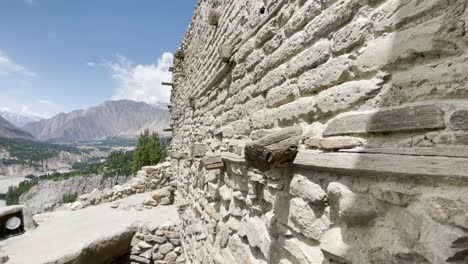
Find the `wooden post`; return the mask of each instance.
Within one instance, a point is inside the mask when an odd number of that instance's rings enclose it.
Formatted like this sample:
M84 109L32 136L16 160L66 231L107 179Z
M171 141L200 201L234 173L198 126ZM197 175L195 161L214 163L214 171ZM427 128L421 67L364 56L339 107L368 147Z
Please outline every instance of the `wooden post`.
M161 84L164 86L172 86L173 88L173 83L169 82L162 82Z
M268 171L276 165L285 162L291 161L297 153L298 149L298 145L302 137L302 127L291 127L272 134L246 145L244 151L247 164L262 171Z

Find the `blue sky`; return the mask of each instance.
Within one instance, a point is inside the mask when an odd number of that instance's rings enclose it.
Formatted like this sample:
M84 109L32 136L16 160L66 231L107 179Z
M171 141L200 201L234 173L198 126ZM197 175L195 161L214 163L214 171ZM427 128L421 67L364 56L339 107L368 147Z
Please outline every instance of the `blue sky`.
M161 80L171 79L167 69L172 61L172 54L179 45L193 16L196 0L0 0L0 109L39 115L47 117L62 111L69 111L96 105L111 99L122 99L143 100L154 103L167 101L169 96L169 88L160 86Z

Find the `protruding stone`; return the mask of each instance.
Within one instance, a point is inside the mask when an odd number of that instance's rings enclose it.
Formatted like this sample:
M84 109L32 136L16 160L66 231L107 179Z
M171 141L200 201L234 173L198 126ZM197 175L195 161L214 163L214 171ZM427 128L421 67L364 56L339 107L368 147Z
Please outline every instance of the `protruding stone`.
M209 25L216 26L217 28L221 14L221 12L219 10L215 9L210 9L208 15L208 21Z
M344 264L351 264L353 251L352 247L345 243L342 236L342 231L339 227L334 227L327 231L321 241L320 246L321 249L326 258L334 260Z
M323 205L328 199L324 190L319 185L312 182L305 177L299 174L295 174L291 183L289 191L291 195L297 196L302 198L306 201L318 205Z
M449 119L450 125L453 129L462 130L468 130L468 110L459 110L461 111L457 111L452 114L451 115Z
M371 203L364 197L360 195L353 193L349 188L342 184L337 182L333 182L328 185L327 192L330 203L332 221L334 220L339 222L342 221L348 224L353 225L364 225L377 216L377 214Z
M308 147L313 149L334 150L344 149L348 149L365 146L365 140L360 138L343 136L336 136L338 137L316 138L307 138L304 143Z
M192 157L199 158L204 156L207 148L205 144L196 143L192 145L191 152Z
M450 200L442 198L432 198L428 203L428 210L431 217L437 221L446 224L457 226L468 230L468 203L463 201L457 200Z

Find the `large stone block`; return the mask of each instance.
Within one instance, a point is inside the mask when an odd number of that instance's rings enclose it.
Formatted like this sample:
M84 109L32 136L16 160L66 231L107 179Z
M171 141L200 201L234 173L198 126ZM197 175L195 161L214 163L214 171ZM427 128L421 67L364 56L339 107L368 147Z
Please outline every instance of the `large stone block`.
M349 114L339 116L330 122L324 132L324 136L372 133L416 130L433 129L440 129L445 127L444 118L444 112L438 107L434 105L420 105L418 106L412 106L390 109L385 109L374 112Z
M290 200L289 209L289 213L286 220L281 215L279 220L282 224L286 225L296 232L300 233L309 239L317 241L321 240L324 233L329 228L331 224L328 212L323 208L315 208L301 198L294 198Z
M321 251L319 247L312 246L305 242L293 237L294 238L284 239L284 249L288 251L297 261L297 263L302 264L324 264L325 258Z
M332 221L337 222L343 222L350 225L366 225L373 219L377 217L377 214L374 207L365 196L354 193L346 186L337 182L333 182L328 185L327 192L330 202L330 206Z
M345 232L341 228L335 227L327 231L322 241L321 242L320 247L326 258L334 260L340 263L347 264L351 264L352 262L354 249L351 246L344 242L342 233Z
M453 113L452 113L449 119L450 125L453 129L462 130L468 130L468 110L460 110Z
M352 68L355 62L346 56L342 56L335 58L331 59L326 63L321 65L316 68L309 71L301 75L298 79L298 87L301 93L305 93L308 94L316 92L328 87L339 84L347 80L352 78L354 75Z
M327 114L351 108L351 107L356 106L361 102L366 100L374 95L380 90L383 80L379 79L374 79L370 80L366 80L356 81L347 82L324 91L320 93L316 96L316 103L318 111L322 114Z
M366 18L358 18L350 24L346 26L338 31L333 35L332 43L332 47L333 52L338 53L346 52L355 46L361 44L369 33L369 20Z
M323 206L328 199L324 190L318 184L314 183L305 177L299 174L294 174L289 190L290 194L301 198L308 202L321 206Z
M436 18L416 27L401 31L392 33L367 43L367 46L361 55L357 58L356 63L359 70L363 72L368 72L378 70L403 61L408 61L425 54L429 55L435 53L446 55L452 55L457 53L458 49L454 44L447 41L443 46L439 44L443 39L439 39L441 28L444 24L441 18Z

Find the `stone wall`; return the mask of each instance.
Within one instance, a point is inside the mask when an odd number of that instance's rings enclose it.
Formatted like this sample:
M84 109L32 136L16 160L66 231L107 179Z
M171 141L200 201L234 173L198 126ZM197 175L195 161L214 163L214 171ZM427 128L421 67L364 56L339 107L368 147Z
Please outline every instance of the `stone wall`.
M182 219L183 239L189 263L282 263L359 263L414 263L419 264L464 263L468 261L467 228L468 198L464 191L468 186L468 10L466 0L218 0L205 0L198 3L195 15L180 49L175 53L173 86L171 102L171 128L173 132L171 147L172 166L178 181L176 200Z
M71 204L71 209L81 209L93 205L110 202L114 202L132 195L148 192L155 190L154 194L145 201L144 205L150 206L165 205L172 204L173 202L174 187L176 187L176 183L171 168L171 163L166 161L154 166L146 166L137 172L136 177L132 177L131 180L121 185L117 185L108 190L96 190L92 192L81 195L77 198L77 202Z
M130 256L129 258L131 264L148 264L152 263L157 264L176 264L185 263L185 259L181 242L179 230L179 225L169 223L161 226L145 225L139 229L133 238L131 244Z

